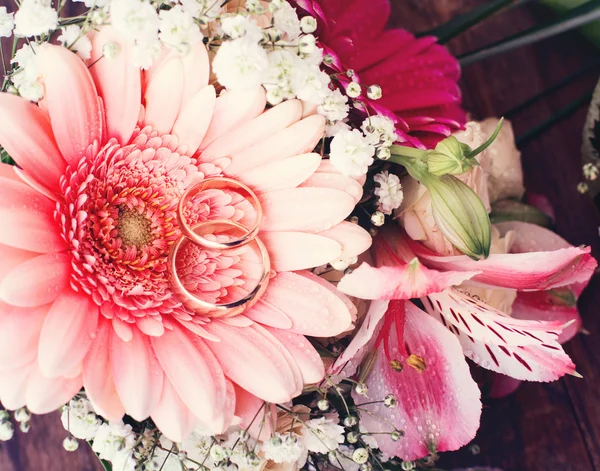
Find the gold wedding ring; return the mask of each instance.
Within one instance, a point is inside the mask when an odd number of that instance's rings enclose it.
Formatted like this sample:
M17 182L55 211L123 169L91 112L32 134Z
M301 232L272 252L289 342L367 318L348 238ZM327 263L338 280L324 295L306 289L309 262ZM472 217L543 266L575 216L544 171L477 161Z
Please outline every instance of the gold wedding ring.
M171 248L168 259L171 283L173 289L185 306L197 313L208 315L212 317L230 317L241 313L253 305L265 291L270 277L270 259L266 248L262 242L257 236L262 216L262 209L258 198L254 192L245 185L233 179L222 177L206 179L193 185L184 192L179 202L177 216L182 235ZM218 304L208 302L192 294L184 285L178 275L176 264L177 256L182 246L186 241L206 250L228 251L251 243L255 244L260 253L262 265L262 273L256 286L243 298L228 303ZM256 214L256 220L252 227L248 228L237 222L226 220L214 220L201 222L190 227L187 222L183 213L190 198L199 193L210 189L231 189L243 195L254 207ZM226 240L208 239L207 235L226 234L230 237L232 231L236 233L233 239Z

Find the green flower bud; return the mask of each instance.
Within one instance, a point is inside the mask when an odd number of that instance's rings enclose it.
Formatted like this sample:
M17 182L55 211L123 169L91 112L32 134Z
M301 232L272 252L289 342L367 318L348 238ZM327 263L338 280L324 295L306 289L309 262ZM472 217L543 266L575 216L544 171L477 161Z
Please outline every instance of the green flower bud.
M426 186L430 193L433 215L436 223L444 236L461 252L476 260L488 257L490 251L491 237L491 225L486 209L479 197L470 187L453 176L449 175L438 177L428 175L420 181Z
M467 153L472 150L465 144L460 143L454 136L450 136L437 144L434 150L431 151L427 157L427 165L430 173L437 176L442 176L447 174L454 175L459 175L467 172L472 169L474 165L477 165L477 161L472 157L467 157Z

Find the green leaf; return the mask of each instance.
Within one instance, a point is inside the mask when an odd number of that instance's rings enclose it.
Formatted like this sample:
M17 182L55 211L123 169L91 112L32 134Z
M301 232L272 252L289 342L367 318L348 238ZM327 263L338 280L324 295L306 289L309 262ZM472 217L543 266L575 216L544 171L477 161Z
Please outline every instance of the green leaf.
M4 149L5 148L0 147L0 160L3 164L4 163L11 165L14 165L15 163L12 159Z
M580 5L558 19L547 24L527 30L466 54L458 58L462 67L499 54L543 40L581 26L600 20L600 0L594 0Z
M490 215L490 219L493 224L508 221L518 221L530 223L545 227L550 227L552 223L551 217L534 207L518 201L512 200L501 200L492 204L492 211Z
M493 0L485 3L463 14L454 17L446 23L441 25L434 29L418 36L433 36L437 37L440 44L444 44L453 38L496 13L512 3L516 0Z

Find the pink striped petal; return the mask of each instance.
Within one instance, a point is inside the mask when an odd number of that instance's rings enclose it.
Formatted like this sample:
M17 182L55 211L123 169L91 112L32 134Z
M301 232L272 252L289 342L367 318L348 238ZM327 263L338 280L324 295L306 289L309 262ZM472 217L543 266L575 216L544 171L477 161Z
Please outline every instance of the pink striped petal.
M337 175L341 175L340 174L339 170L333 165L329 159L323 159L318 169L317 173L325 173ZM364 176L354 179L363 187L367 178L365 174Z
M300 372L286 361L284 349L277 340L267 335L255 324L253 327L237 328L218 321L213 321L206 326L207 330L220 338L222 342L212 342L207 344L219 361L227 377L251 393L269 402L277 403L289 401L299 393L298 380L297 376Z
M183 66L181 60L174 56L173 58L164 62L154 73L145 91L144 97L145 111L144 124L150 125L160 133L165 134L170 132L177 118L182 103L183 71Z
M216 92L212 85L206 87L199 91L187 101L183 101L181 110L173 126L172 133L178 137L181 145L187 146L187 155L193 155L197 150L205 136L211 122L216 102Z
M157 337L163 335L165 329L161 317L157 318L145 315L147 316L141 317L136 319L136 325L140 330L145 335Z
M320 232L331 228L346 218L353 211L355 204L353 198L345 192L326 188L295 188L265 193L259 197L262 204L264 213L261 229L265 231L287 231Z
M3 407L9 410L16 410L27 405L27 400L26 396L28 379L31 374L32 369L36 367L34 362L11 370L2 371L0 375L0 401Z
M0 128L0 144L25 172L44 185L52 191L59 191L59 179L64 173L66 163L59 150L53 134L49 116L39 107L19 97L6 93L0 93L0 120L3 124Z
M307 270L295 272L295 273L300 276L305 278L319 285L344 303L350 315L352 323L356 321L357 317L357 308L353 301L347 296L339 291L335 285L324 278L325 277L318 276ZM353 327L352 324L349 328Z
M416 258L407 264L399 264L395 266L384 266L375 268L366 263L361 264L358 268L342 278L338 285L338 289L343 293L363 299L375 300L376 299L385 300L418 298L428 294L441 291L469 279L474 276L474 272L463 272L455 271L443 272L427 269Z
M268 308L280 311L293 321L293 325L290 331L300 334L318 337L328 337L338 335L348 329L352 323L352 317L348 307L342 298L335 295L325 287L310 277L302 276L302 274L289 272L281 272L271 279L265 293L259 302Z
M83 382L86 393L93 406L95 411L109 421L116 421L121 419L126 412L119 398L114 381L113 373L110 362L110 339L112 328L111 322L105 319L100 319L96 336L84 360L83 377Z
M41 333L38 350L39 354L39 367L41 372L48 377L64 376L82 362L96 335L98 323L98 307L87 294L80 294L69 290L61 294L54 302L49 310Z
M261 86L253 90L240 90L228 91L217 98L212 122L200 148L201 152L205 149L218 138L236 127L253 119L262 113L266 104L266 98L264 89Z
M465 356L487 369L510 376L516 379L532 381L553 381L566 374L576 374L575 366L557 341L561 328L559 322L524 321L505 316L500 321L491 308L489 313L479 312L475 319L480 322L472 322L473 314L465 310L455 311L455 316L448 316L439 309L438 302L442 296L434 297L433 303L424 301L427 310L457 336L462 346ZM481 308L484 303L478 303Z
M202 423L215 430L220 429L224 421L226 392L226 384L222 368L203 340L184 331L179 326L174 326L173 330L168 330L160 337L153 337L151 341L155 352L170 382L182 401ZM208 342L210 346L214 342Z
M363 406L372 411L374 415L361 414L361 423L371 433L383 433L376 436L380 449L388 454L406 460L414 460L428 455L434 450L438 452L456 450L471 441L477 432L481 412L480 391L471 377L467 363L464 359L457 339L440 324L411 303L406 303L404 333L403 337L407 350L423 358L427 367L420 372L406 364L400 372L393 370L383 349L379 349L375 363L367 382L371 400L381 400L388 394L393 393L399 403L395 409L388 409L380 405ZM398 340L392 327L388 340L392 352L397 352ZM404 431L405 435L394 443L389 437L392 427ZM359 402L363 399L356 397Z
M0 162L0 178L22 182L17 173L16 174L17 167L15 166Z
M120 33L110 26L105 26L92 36L92 51L89 70L94 81L99 95L104 102L107 133L107 137L116 139L123 145L127 144L135 127L140 113L141 99L141 75L139 69L132 65L132 50L133 42L124 38ZM120 50L116 57L110 59L103 57L105 44L118 45Z
M413 241L409 245L426 266L442 270L480 271L482 273L473 277L475 281L493 286L525 290L544 290L576 283L586 282L592 275L597 265L596 261L589 255L590 251L589 247L572 247L545 252L520 253L516 254L492 254L485 260L475 261L464 255L443 257L435 254L419 244Z
M228 175L243 175L246 171L296 155L312 152L324 135L325 120L321 115L309 117L295 123L290 126L275 133L270 132L260 141L250 147L244 148L229 155L231 163L224 172Z
M315 384L322 380L325 374L323 362L320 356L313 346L304 336L287 331L274 328L265 327L272 335L278 339L291 354L294 359L299 366L304 384Z
M71 268L70 257L65 254L44 254L22 263L12 270L4 279L0 285L0 298L12 305L23 307L35 307L53 302L68 286Z
M317 169L322 157L318 154L312 153L293 156L281 161L277 161L266 165L262 165L240 175L240 179L258 193L287 189L296 187L308 179Z
M207 86L209 82L210 68L209 59L207 49L203 42L201 42L192 47L189 53L181 57L183 68L183 88L182 103L188 103L199 91Z
M164 373L146 337L138 330L134 328L132 338L129 342L125 342L113 331L110 340L110 361L115 383L116 389L127 414L139 421L145 420L152 414L160 399L163 385Z
M85 65L77 56L66 48L47 44L43 44L38 48L37 57L42 73L46 92L44 102L49 112L54 136L63 156L68 163L76 165L85 154L86 149L94 142L102 143L102 111L99 105L98 97L94 83Z
M301 119L301 106L297 100L289 100L268 110L251 120L247 122L242 123L215 140L203 150L203 158L212 161L219 158L231 156L248 148L295 123Z
M56 411L60 407L70 401L81 388L82 384L82 380L80 376L72 379L62 378L48 378L44 376L37 366L33 368L28 380L26 394L27 406L32 413L37 414L44 414Z
M293 327L292 320L283 312L266 303L260 301L259 301L244 313L245 317L263 325L287 330Z
M161 399L152 414L152 419L161 432L169 439L178 443L183 442L191 433L196 425L198 420L181 400L176 391L169 380L165 377Z
M364 229L357 224L346 221L342 221L342 222L328 230L321 232L318 234L336 241L342 246L342 251L341 258L350 258L358 256L368 250L371 245L372 241L371 235Z
M342 253L342 246L337 242L329 238L313 234L298 232L262 232L260 237L267 247L271 261L272 269L276 271L293 271L311 268L325 264L334 260L340 257Z
M43 306L35 308L22 308L16 307L0 302L0 371L0 376L4 375L4 370L12 370L23 367L32 363L37 359L38 342L44 321L48 312L48 306Z
M54 205L51 201L25 184L21 182L0 178L0 199L3 203L0 207L0 243L13 247L38 253L59 252L66 249L66 244L61 236L53 217Z
M301 185L304 187L312 187L336 189L347 193L353 198L356 204L359 202L363 194L363 186L356 180L338 173L334 173L316 172Z

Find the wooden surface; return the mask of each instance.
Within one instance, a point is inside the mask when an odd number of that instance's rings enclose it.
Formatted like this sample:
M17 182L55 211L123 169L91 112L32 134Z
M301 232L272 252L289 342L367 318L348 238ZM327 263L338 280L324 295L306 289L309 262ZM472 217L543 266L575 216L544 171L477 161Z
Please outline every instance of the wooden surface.
M475 466L493 466L509 471L600 471L600 286L600 279L595 279L579 301L585 326L591 335L577 337L565 347L576 363L584 379L569 378L550 384L525 384L511 397L486 403L481 429L473 443L480 448L468 447L458 452L444 454L439 464L444 468ZM465 68L462 81L466 107L477 118L503 114L525 100L598 59L600 53L575 33L570 33ZM549 197L557 213L556 230L574 244L592 245L596 257L600 256L599 220L591 201L574 190L581 177L579 153L585 109L581 109L569 119L558 124L522 149L528 188ZM14 440L2 445L0 452L0 471L97 471L101 469L89 449L83 444L76 453L66 453L60 446L65 434L56 415L34 417L32 431L26 435L19 432ZM548 12L531 3L496 16L451 42L453 52L461 54L550 19ZM481 0L391 0L394 5L394 24L415 31L426 31L459 13L486 2ZM514 121L516 133L520 134L593 87L600 70L596 69L559 92L521 113ZM7 0L0 0L1 5L14 5Z

